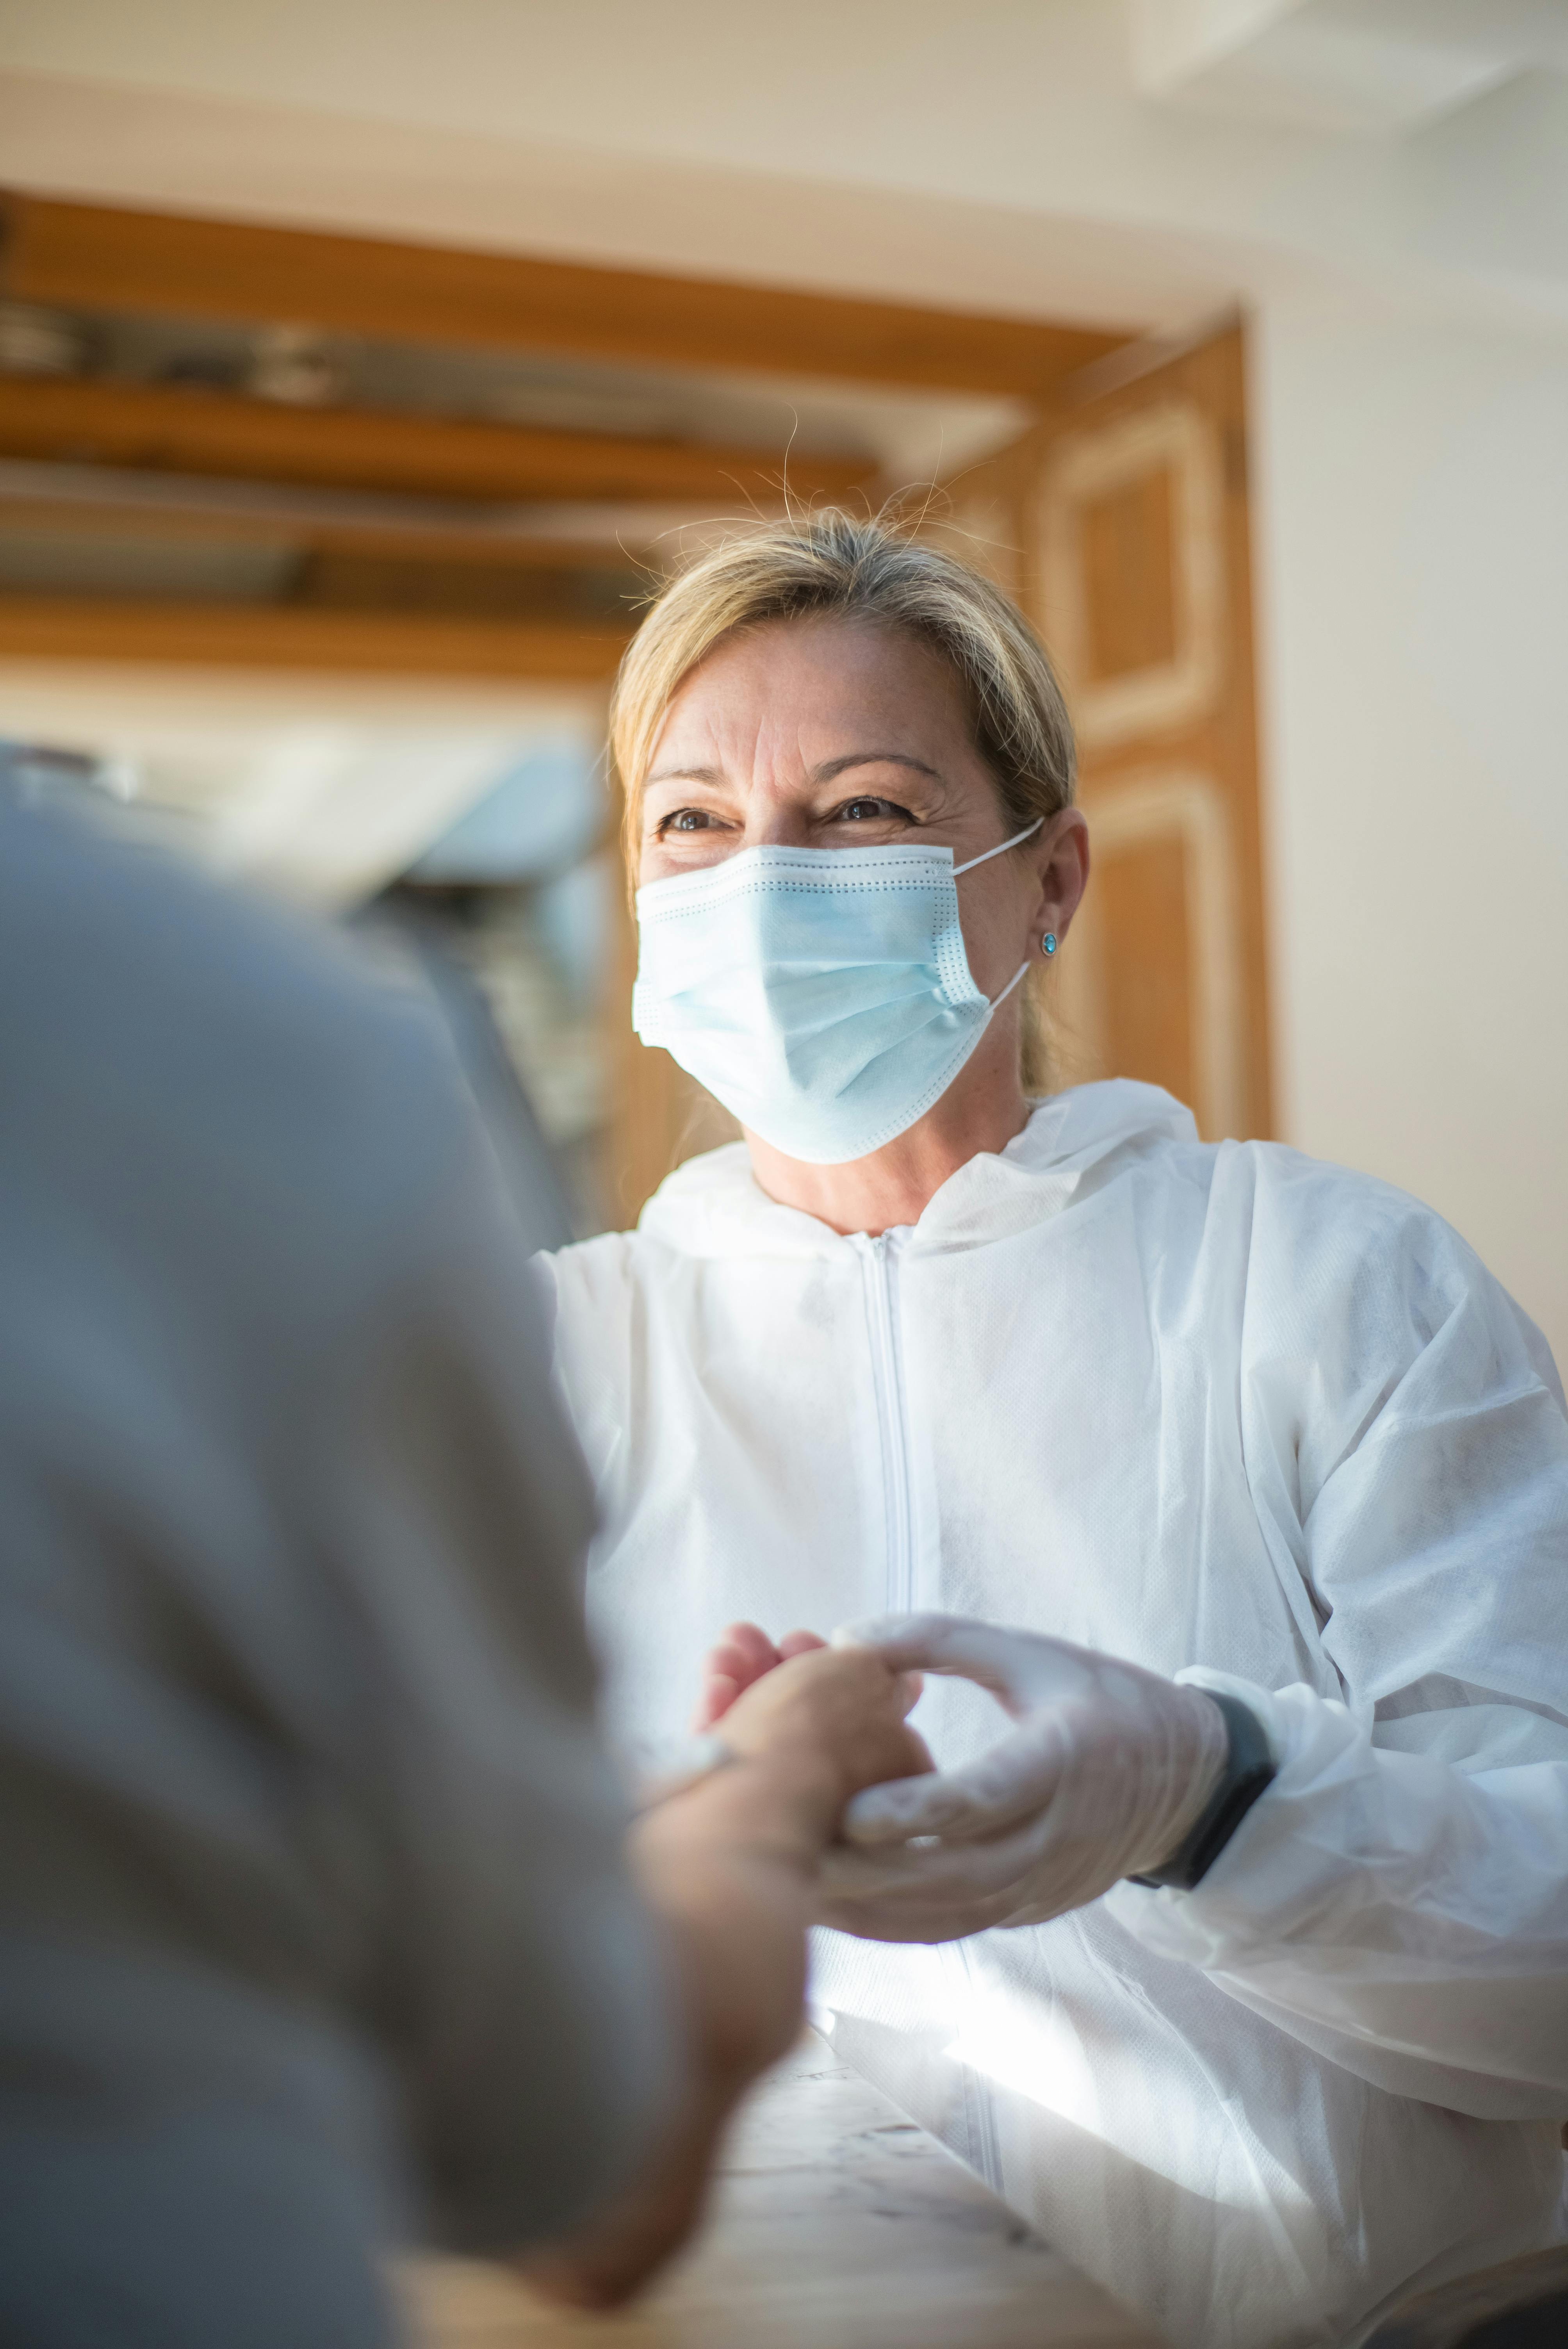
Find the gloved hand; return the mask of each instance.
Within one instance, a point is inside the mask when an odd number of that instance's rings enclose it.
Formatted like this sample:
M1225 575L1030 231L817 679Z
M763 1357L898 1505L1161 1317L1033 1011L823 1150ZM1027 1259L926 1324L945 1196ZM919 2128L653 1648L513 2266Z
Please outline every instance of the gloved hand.
M859 1794L849 1806L841 1833L853 1848L830 1852L820 1883L819 1920L859 1936L896 1942L956 1939L990 1927L1040 1922L1094 1899L1124 1877L1150 1872L1168 1861L1203 1811L1225 1770L1229 1746L1224 1714L1204 1692L1050 1637L935 1614L862 1621L835 1634L835 1644L873 1647L893 1669L958 1675L990 1690L1018 1725L976 1761L959 1770L888 1783Z

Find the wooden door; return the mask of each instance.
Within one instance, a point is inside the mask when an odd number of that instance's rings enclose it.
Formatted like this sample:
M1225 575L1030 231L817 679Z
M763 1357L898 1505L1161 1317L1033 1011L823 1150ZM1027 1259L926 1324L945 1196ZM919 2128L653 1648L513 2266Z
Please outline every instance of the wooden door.
M1266 1135L1271 1116L1253 655L1243 338L1238 326L1125 385L1053 412L1009 450L953 483L944 538L984 564L1026 604L1058 664L1078 735L1082 803L1090 822L1094 869L1088 895L1053 973L1035 982L1045 993L1054 1081L1120 1074L1161 1083L1192 1108L1205 1137Z

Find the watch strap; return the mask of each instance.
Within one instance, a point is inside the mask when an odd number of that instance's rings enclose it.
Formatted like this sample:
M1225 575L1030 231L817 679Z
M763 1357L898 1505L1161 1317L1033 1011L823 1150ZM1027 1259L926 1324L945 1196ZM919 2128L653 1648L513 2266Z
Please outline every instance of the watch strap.
M1144 1886L1191 1890L1196 1887L1227 1845L1249 1810L1272 1783L1277 1770L1262 1722L1248 1705L1228 1692L1202 1690L1220 1709L1226 1723L1228 1752L1225 1769L1207 1806L1176 1850L1158 1869L1128 1879Z

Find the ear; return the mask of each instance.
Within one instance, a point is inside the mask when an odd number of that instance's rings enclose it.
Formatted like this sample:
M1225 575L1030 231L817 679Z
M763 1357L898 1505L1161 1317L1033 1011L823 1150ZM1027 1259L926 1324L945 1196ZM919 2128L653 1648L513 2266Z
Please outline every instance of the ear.
M1037 844L1039 896L1031 926L1040 933L1054 932L1058 939L1065 938L1088 884L1090 867L1088 828L1083 812L1074 805L1063 810L1047 824Z

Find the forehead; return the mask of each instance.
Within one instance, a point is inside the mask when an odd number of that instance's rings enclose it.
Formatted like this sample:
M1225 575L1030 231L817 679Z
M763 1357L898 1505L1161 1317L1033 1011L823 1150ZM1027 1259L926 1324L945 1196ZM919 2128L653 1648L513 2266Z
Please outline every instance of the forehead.
M767 744L779 749L796 742L807 755L828 755L820 747L831 737L832 748L946 749L950 755L972 741L968 709L960 681L943 654L907 632L860 621L812 617L769 622L726 638L685 678L670 704L655 746L653 771L696 740L718 748Z

